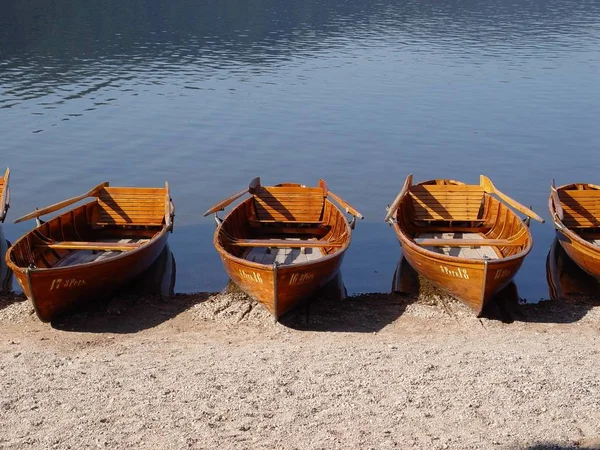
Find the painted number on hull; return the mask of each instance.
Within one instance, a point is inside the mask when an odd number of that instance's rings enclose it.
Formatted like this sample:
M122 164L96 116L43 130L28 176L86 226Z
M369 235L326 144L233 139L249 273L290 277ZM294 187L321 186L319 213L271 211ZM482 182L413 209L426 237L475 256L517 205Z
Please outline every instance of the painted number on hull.
M53 279L51 285L50 290L54 290L64 288L71 288L81 286L87 283L85 280L72 279L68 279L64 280L60 278L56 278L58 279Z
M440 268L443 274L449 275L453 277L465 279L469 279L469 275L466 269L462 268L456 268L448 267L440 264Z
M253 272L247 272L241 269L238 270L238 271L241 277L248 281L260 283L264 283L259 273Z
M314 279L314 273L307 273L299 274L295 273L291 275L289 283L290 285L304 283L310 281Z
M504 278L508 277L511 273L512 272L506 269L498 269L495 274L494 278L495 280Z

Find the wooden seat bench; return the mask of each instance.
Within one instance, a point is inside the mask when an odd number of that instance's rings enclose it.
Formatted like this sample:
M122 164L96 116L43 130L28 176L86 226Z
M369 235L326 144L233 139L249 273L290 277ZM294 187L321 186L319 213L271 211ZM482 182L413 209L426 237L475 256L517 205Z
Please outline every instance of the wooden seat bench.
M494 246L519 246L524 244L518 243L512 242L506 239L446 239L424 238L415 238L414 242L422 246L445 247L471 247Z
M243 247L255 247L300 248L333 247L341 247L343 243L334 243L323 240L298 240L276 239L237 239L232 242L235 245Z

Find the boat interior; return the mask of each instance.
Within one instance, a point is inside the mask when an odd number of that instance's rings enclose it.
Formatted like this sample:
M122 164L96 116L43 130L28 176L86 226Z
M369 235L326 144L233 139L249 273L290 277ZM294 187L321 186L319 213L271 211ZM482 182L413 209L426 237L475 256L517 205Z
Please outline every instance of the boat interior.
M484 187L477 185L468 185L452 180L434 180L423 183L412 185L398 208L397 219L400 228L418 244L425 249L449 256L471 259L495 259L508 257L522 251L528 243L529 237L527 225L506 206L498 200L484 192Z
M585 240L596 246L600 247L600 189L598 186L586 184L573 184L564 187L557 190L560 201L560 206L563 212L563 217L562 221L565 226L580 236Z
M169 214L168 191L163 188L136 188L106 187L99 192L98 199L75 208L40 225L15 243L10 257L17 266L43 268L61 267L113 258L125 252L139 248L163 230L167 214Z
M350 237L345 217L332 203L326 200L326 192L320 187L307 187L296 184L288 183L274 186L259 186L251 197L232 210L223 223L217 238L224 249L235 256L254 262L271 265L275 262L283 265L296 264L315 260L338 251L346 244Z

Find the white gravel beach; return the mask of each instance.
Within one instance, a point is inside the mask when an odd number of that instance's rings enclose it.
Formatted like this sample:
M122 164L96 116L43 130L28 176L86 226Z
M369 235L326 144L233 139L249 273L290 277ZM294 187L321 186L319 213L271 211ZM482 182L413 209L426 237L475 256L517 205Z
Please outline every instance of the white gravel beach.
M11 295L0 296L0 430L0 447L14 449L30 448L325 449L335 448L512 449L553 449L600 448L600 307L588 302L523 305L511 321L478 319L460 303L434 296L425 300L391 294L363 295L336 301L320 299L275 323L265 310L239 293L179 295L171 298L117 298L97 310L79 313L54 324L41 323L24 297Z

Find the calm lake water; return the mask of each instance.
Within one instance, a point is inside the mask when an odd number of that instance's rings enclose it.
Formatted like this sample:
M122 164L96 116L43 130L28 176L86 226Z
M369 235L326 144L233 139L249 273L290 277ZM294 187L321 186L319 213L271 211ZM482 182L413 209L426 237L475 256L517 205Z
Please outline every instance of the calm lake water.
M418 180L447 177L476 184L481 173L488 175L497 187L548 218L547 199L552 178L559 184L580 181L600 183L600 83L600 2L580 0L476 1L341 1L251 1L131 0L126 2L5 0L0 3L0 168L11 166L12 205L9 221L34 209L87 191L106 179L113 185L161 185L168 179L178 214L170 243L177 265L176 292L215 291L223 288L228 280L212 245L213 219L201 217L206 208L243 187L256 175L266 184L288 181L316 184L320 178L366 216L356 229L341 271L349 293L389 291L400 249L393 231L383 221L386 205L392 202L409 172ZM552 224L532 224L535 245L516 280L521 295L532 301L547 296L544 261L553 237ZM14 240L34 224L4 224L7 239Z

